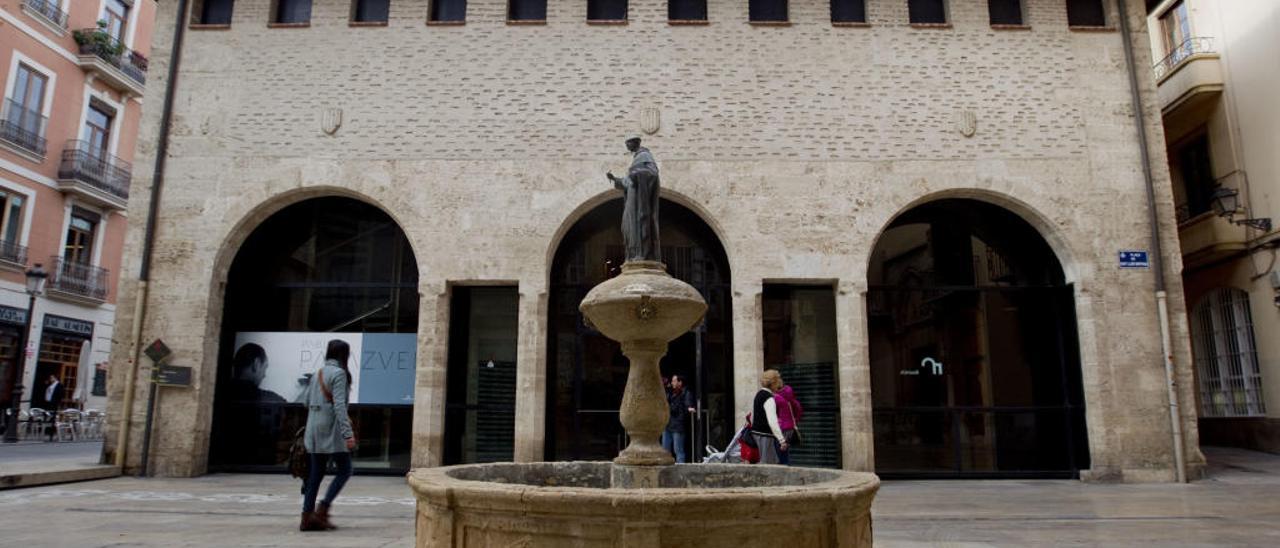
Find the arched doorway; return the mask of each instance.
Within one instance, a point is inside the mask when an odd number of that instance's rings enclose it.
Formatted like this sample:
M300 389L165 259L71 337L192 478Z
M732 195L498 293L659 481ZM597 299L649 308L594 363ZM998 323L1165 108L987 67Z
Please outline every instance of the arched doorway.
M418 320L417 263L403 231L385 212L369 204L342 196L308 199L282 209L258 226L239 249L229 271L225 294L209 462L211 470L281 471L294 434L305 422L306 408L294 402L323 360L324 345L338 337L352 345L350 413L360 442L353 456L358 471L402 473L409 467L412 409Z
M969 199L943 199L914 208L896 218L877 241L869 269L868 309L876 471L884 476L943 477L1073 477L1089 465L1082 385L1072 290L1053 251L1033 227L1013 213L991 204Z
M617 413L629 369L618 344L601 335L585 322L577 307L590 288L617 274L625 255L619 223L622 213L622 199L615 199L600 205L585 215L567 232L556 251L552 265L549 309L546 456L547 460L606 460L614 458L627 442ZM696 287L709 304L705 323L672 342L661 363L662 375L684 374L700 408L687 435L689 459L696 463L708 443L722 448L732 436L732 367L730 273L726 253L711 228L695 212L666 199L661 202L662 256L670 274Z

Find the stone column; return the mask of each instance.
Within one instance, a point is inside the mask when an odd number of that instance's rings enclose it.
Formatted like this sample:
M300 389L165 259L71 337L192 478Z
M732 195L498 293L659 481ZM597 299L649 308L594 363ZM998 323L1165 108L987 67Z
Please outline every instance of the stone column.
M546 311L547 293L544 287L538 286L526 288L521 287L518 315L518 334L515 424L513 460L517 462L534 462L543 460L545 440L546 372L545 342L547 335L547 316Z
M439 466L443 463L444 441L444 418L446 398L448 355L447 350L450 291L441 284L420 284L420 294L418 352L415 382L411 451L411 467Z
M873 472L874 466L873 420L868 329L866 311L866 282L840 281L836 293L839 397L841 419L842 467L847 470Z
M735 430L741 426L744 416L748 411L754 395L759 388L760 376L764 369L761 325L762 311L762 282L758 279L746 281L734 280L732 301L733 357L733 389L734 399L732 403L733 420L732 425Z

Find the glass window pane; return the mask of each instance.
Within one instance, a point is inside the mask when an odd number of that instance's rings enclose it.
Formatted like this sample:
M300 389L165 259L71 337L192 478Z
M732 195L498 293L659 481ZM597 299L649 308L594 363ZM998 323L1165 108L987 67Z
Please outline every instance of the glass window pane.
M707 19L707 15L706 0L668 0L668 19L674 21L702 21Z
M627 19L627 0L588 0L588 8L587 19L595 21L619 21Z
M763 323L765 368L777 369L798 402L800 419L798 424L804 442L790 451L792 464L803 466L820 466L838 468L841 462L840 424L835 301L833 288L827 287L812 287L777 285L765 285L763 295Z
M519 296L516 287L473 288L459 287L453 290L450 312L450 352L448 369L445 436L445 464L453 464L509 461L513 459L515 418L516 372Z
M430 21L452 21L456 22L465 21L466 15L466 0L431 0L430 6Z

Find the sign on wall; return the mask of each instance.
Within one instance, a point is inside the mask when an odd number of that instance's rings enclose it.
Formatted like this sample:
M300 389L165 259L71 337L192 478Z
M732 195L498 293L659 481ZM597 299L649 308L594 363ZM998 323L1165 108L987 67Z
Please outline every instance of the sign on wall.
M44 319L44 329L46 330L87 337L91 337L93 333L93 322L86 321L49 314L45 314Z
M236 335L235 347L237 356L249 344L257 345L265 356L265 371L257 374L247 373L240 378L260 378L257 385L259 390L273 393L288 402L297 402L314 374L323 363L328 341L336 339L347 342L352 352L348 367L353 381L349 402L365 404L412 404L416 364L416 335L409 333L318 333L296 332L241 332ZM250 349L245 355L252 355L257 349Z
M1148 252L1143 250L1125 250L1119 252L1119 264L1120 268L1150 268Z

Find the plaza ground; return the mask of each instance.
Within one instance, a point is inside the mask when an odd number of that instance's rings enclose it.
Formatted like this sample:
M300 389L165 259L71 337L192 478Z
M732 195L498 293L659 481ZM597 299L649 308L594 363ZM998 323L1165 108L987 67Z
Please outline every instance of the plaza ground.
M1229 449L1208 449L1211 467L1207 478L1187 485L1087 484L1074 481L1025 480L959 481L891 481L884 484L873 508L876 546L910 547L1057 546L1280 546L1280 456ZM413 546L413 498L400 477L355 477L333 510L341 530L330 533L298 533L299 481L279 475L217 474L191 479L137 479L132 477L0 491L0 511L5 517L0 547L70 546L81 547L118 546L192 547L237 546L327 546L398 547ZM14 464L0 453L0 467Z

